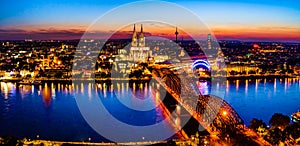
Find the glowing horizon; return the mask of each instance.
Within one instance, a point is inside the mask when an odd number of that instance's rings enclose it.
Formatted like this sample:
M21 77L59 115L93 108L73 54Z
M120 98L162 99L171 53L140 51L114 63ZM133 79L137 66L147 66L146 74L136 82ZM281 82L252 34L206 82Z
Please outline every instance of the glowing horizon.
M280 1L273 2L268 0L261 2L257 0L249 2L242 0L232 0L228 2L224 0L208 1L181 1L173 0L172 2L189 9L203 20L211 30L218 40L222 40L226 39L231 40L276 41L287 41L300 42L300 2L296 1ZM54 1L46 0L42 2L33 1L21 2L15 4L8 0L4 0L1 11L4 15L0 17L0 40L17 40L32 39L36 40L55 39L80 39L89 26L93 21L106 12L118 6L131 2L126 0L110 2L100 2L95 0L87 1L82 1L78 0L72 1ZM154 27L147 25L144 30L149 34L174 38L175 28L164 28L163 32ZM108 24L102 28L94 31L99 32L104 35L109 35L116 30L112 30ZM189 26L191 31L198 26ZM129 27L126 31L131 32L133 27ZM199 35L199 32L195 32L195 36ZM179 38L184 37L179 34ZM181 18L184 24L184 18ZM125 37L120 35L120 38ZM206 34L200 34L205 36Z

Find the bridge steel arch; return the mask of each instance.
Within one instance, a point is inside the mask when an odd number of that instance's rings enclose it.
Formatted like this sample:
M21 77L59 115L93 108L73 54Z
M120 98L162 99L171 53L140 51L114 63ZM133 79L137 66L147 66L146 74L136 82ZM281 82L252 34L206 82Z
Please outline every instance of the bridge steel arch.
M168 92L174 93L180 96L181 103L186 107L193 109L194 106L193 114L197 115L201 121L197 121L204 127L208 127L210 129L216 129L220 131L221 130L229 126L235 127L238 125L244 125L244 121L242 119L234 109L224 100L217 96L213 95L202 95L198 89L193 79L185 77L180 77L181 75L174 74L173 72L167 69L159 69L161 70L154 69L152 73L159 78L165 83ZM219 106L214 106L214 104L220 104L222 106L219 108L215 108ZM211 120L214 121L208 125L204 125ZM211 115L216 115L216 117L212 117ZM198 98L192 98L196 96ZM205 112L206 109L209 112ZM209 104L209 102L213 104Z

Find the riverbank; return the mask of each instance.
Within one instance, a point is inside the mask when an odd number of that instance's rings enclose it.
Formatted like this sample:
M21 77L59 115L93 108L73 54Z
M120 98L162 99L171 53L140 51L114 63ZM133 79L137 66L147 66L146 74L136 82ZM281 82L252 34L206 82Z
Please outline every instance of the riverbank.
M146 82L151 80L151 78L147 77L145 78L32 78L29 80L34 80L44 82L42 83L53 82L63 83L82 82L95 82L97 83L102 82L121 81L139 81ZM276 79L295 78L300 78L299 76L285 75L265 75L255 76L257 75L240 76L234 75L236 76L215 76L211 78L207 77L201 77L197 78L201 81L214 80L221 80L219 81L226 80L234 80L261 79L273 79L278 78ZM18 82L22 81L22 78L0 78L0 82Z
M283 78L281 79L288 78L299 78L299 76L291 75L283 75L275 74L273 75L241 75L243 76L238 75L234 75L223 77L225 76L216 76L215 79L222 78L220 79L226 78L228 80L236 80L241 79L239 80L254 79L272 79L279 78L277 79Z
M98 146L121 145L166 145L167 143L167 141L154 141L136 142L99 142L84 142L86 141L79 142L75 142L57 141L45 140L41 140L35 139L37 140L31 140L23 139L19 140L15 139L15 141L12 137L11 141L4 141L7 143L1 143L1 141L0 140L0 144L8 144L15 145L19 144L26 145L58 145L56 146L65 145L89 145Z

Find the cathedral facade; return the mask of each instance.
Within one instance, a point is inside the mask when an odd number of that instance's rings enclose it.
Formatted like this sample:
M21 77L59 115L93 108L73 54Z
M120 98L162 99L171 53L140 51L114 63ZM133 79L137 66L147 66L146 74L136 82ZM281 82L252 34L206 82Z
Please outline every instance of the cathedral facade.
M129 56L131 60L133 60L135 62L143 62L147 61L148 57L152 56L151 55L150 47L147 47L146 45L145 38L143 30L143 26L141 24L141 30L138 37L134 24L132 39L130 50Z

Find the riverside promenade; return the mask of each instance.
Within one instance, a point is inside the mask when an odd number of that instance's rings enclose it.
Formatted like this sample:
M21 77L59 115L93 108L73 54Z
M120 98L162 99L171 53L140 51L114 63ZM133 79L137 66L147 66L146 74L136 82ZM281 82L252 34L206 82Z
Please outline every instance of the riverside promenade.
M30 141L23 141L23 145L40 145L42 144L46 146L52 146L69 145L88 145L99 146L120 145L152 145L163 144L167 144L167 141L154 141L136 142L117 142L119 143L113 142L98 142L100 143L92 142L68 142L58 141L40 140L34 140Z

